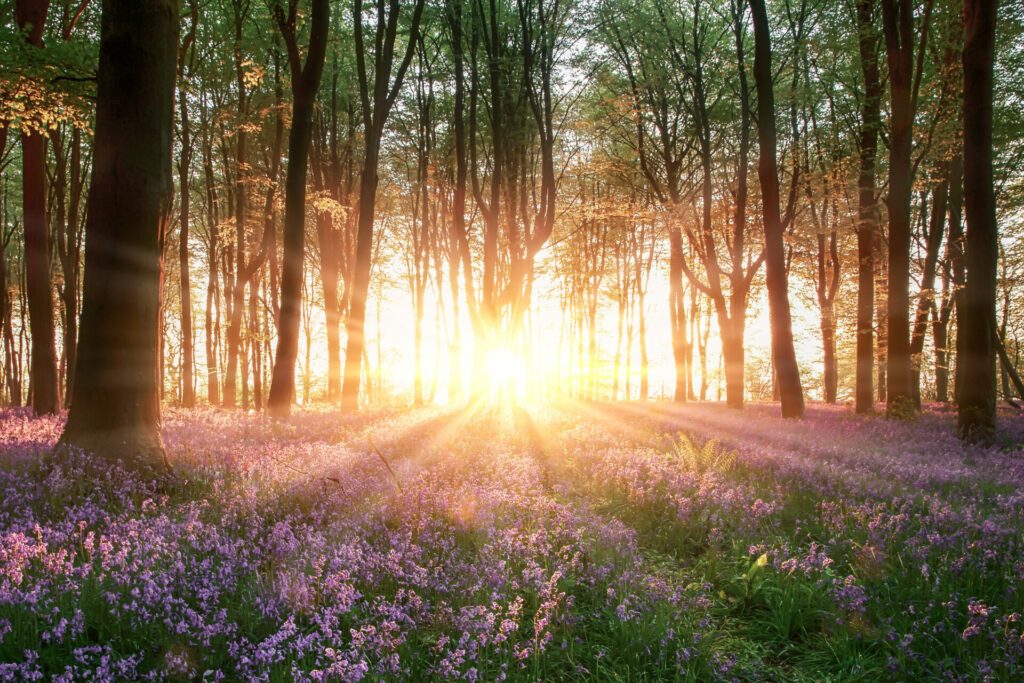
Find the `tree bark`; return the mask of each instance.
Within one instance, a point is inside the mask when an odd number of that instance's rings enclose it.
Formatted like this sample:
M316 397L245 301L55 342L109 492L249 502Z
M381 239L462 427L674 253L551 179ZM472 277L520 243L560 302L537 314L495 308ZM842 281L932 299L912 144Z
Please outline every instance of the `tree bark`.
M190 215L190 173L192 150L191 135L186 94L183 82L179 89L179 100L181 116L181 155L179 159L180 227L178 251L180 279L181 331L182 356L181 383L181 403L184 408L191 408L195 406L194 359L190 268L189 255Z
M914 83L914 2L910 0L882 0L883 22L889 75L891 112L888 213L889 217L887 318L888 322L887 349L887 384L886 409L889 416L906 416L913 412L913 370L910 343L909 297L911 222L910 210L913 178L912 137L916 95ZM927 17L930 13L930 0L923 30L927 31Z
M360 191L355 260L347 324L347 336L341 403L343 410L357 409L365 342L364 334L366 305L371 273L374 238L374 224L380 143L385 124L413 54L418 35L425 0L416 0L405 53L391 81L400 5L398 0L390 0L386 12L383 0L377 7L376 48L372 54L376 64L371 84L365 65L361 0L355 0L354 7L357 66L361 105L365 129L365 149Z
M758 101L757 111L758 121L759 155L758 173L762 190L763 219L766 245L766 276L770 314L773 358L775 363L783 417L792 418L803 417L804 401L794 345L788 288L783 227L779 205L779 186L776 153L777 144L769 26L764 0L750 0L754 25L755 53L754 72Z
M217 275L220 255L218 247L218 224L217 198L213 167L212 133L205 119L205 106L200 109L200 128L204 133L202 145L204 179L206 188L205 202L206 228L209 238L207 260L208 266L205 309L204 316L204 330L207 384L207 400L212 407L220 404L220 374L218 369L219 311L220 302Z
M938 184L933 190L931 213L925 244L926 253L922 274L920 293L915 312L911 341L911 354L914 362L913 371L913 395L915 407L921 409L921 390L920 386L921 358L928 329L928 318L933 308L935 297L934 287L940 249L942 245L948 195L948 162L943 162L940 166Z
M963 341L957 365L965 381L961 382L958 408L958 429L963 439L985 443L991 442L996 428L995 322L995 292L997 272L998 244L993 176L992 139L993 72L996 13L996 0L964 0L964 22L965 40L963 54L964 82L964 202L966 217L966 284L964 292L963 318L957 321Z
M669 297L670 319L675 376L674 401L678 403L687 402L686 325L687 321L683 285L683 259L681 230L676 226L669 227L670 254L670 288Z
M873 318L875 305L874 298L874 244L880 218L875 187L878 139L881 126L880 108L882 87L879 73L874 18L876 0L858 0L857 9L861 71L864 81L864 97L861 110L861 126L858 143L859 158L857 247L858 267L855 409L858 414L872 413L874 409L873 364Z
M267 408L274 417L289 417L293 399L302 293L305 232L305 210L307 166L312 129L313 108L324 66L329 25L329 0L313 0L309 46L305 64L301 63L296 42L295 31L297 0L292 0L288 18L280 5L276 6L278 22L286 41L292 78L293 103L291 129L289 133L288 162L286 187L283 261L282 265L280 326Z
M238 364L242 341L242 321L245 301L244 290L248 279L244 273L246 258L246 231L248 188L247 139L246 121L248 110L248 102L242 52L243 28L249 4L238 0L232 0L234 29L233 64L235 75L235 86L238 94L237 113L238 119L235 137L234 211L236 255L234 260L235 274L233 285L225 287L225 299L228 303L227 357L225 367L222 399L224 407L235 407L237 403Z
M324 304L328 362L327 398L331 402L339 400L341 389L341 344L340 340L341 306L338 290L340 278L339 250L340 246L336 233L333 215L321 211L316 217L318 241L320 252L320 275Z
M960 357L960 351L962 347L959 321L964 320L964 287L966 279L964 251L963 208L963 152L961 138L959 151L952 157L950 169L949 206L949 234L947 242L946 269L945 278L949 279L949 289L948 298L943 301L943 309L940 313L944 354L943 377L944 387L948 392L949 358ZM957 334L951 350L948 330L949 321L955 315L957 322ZM954 374L953 392L954 401L959 394L960 373ZM938 400L945 401L947 396ZM937 372L937 388L939 376Z
M60 408L60 403L50 270L51 251L46 212L46 138L37 131L24 131L22 136L24 245L25 268L31 342L30 379L33 411L37 415L55 414ZM16 23L20 29L27 30L26 39L30 45L41 47L50 0L18 0L15 7Z
M18 406L21 402L21 384L15 360L15 349L13 329L13 303L8 288L8 267L6 251L13 233L4 234L0 232L0 337L4 355L4 377L7 389L7 401L4 400L3 393L0 391L0 404Z
M172 191L172 134L179 9L178 0L158 0L142 3L132 0L104 0L102 14L93 171L87 210L85 272L79 353L72 404L60 444L80 448L148 470L166 468L160 432L158 333L162 234Z
M835 298L839 285L841 269L836 234L834 229L827 237L822 233L817 234L817 295L821 317L820 325L823 345L823 398L826 403L833 404L837 401L838 385L838 366L836 348L836 331Z

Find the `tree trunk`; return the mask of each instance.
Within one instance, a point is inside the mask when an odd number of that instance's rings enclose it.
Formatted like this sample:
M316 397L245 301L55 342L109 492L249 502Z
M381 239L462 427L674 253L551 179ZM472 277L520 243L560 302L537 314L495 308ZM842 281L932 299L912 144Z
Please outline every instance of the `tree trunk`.
M4 376L6 381L8 402L3 402L3 395L0 393L0 402L6 405L19 406L21 402L21 392L20 379L16 370L15 356L16 354L13 330L13 305L8 288L8 270L6 254L7 242L4 235L0 234L0 337L2 337L2 346L4 353Z
M64 335L64 339L67 373L65 392L66 402L70 402L73 391L74 370L77 362L77 350L79 311L79 285L81 266L82 233L80 219L80 207L85 180L82 176L81 161L81 133L77 128L72 134L70 196L65 249L61 259L64 276L64 286L63 293L65 310L67 314Z
M741 318L729 320L722 332L722 351L726 389L726 404L732 408L740 409L744 406L745 358L744 336L745 319ZM720 315L719 319L720 325L723 319Z
M46 211L46 139L38 131L24 131L23 136L22 162L23 209L25 244L25 267L31 341L31 357L30 380L33 409L36 415L55 414L60 407L50 271L50 250ZM15 8L16 22L20 30L27 30L26 39L30 45L41 47L50 0L17 0Z
M958 429L963 438L984 443L991 442L996 427L995 326L995 292L997 271L998 243L993 176L992 133L993 72L996 7L996 0L964 0L965 38L963 56L964 80L964 203L967 223L966 236L966 286L964 292L963 318L957 320L963 343L957 366L965 381L961 383L958 410Z
M329 24L329 0L312 0L310 43L305 64L301 64L295 39L294 12L288 27L279 6L278 20L288 45L293 94L292 123L289 139L281 284L281 307L279 331L268 404L269 413L276 417L289 417L293 398L302 294L305 229L305 209L307 165L312 129L313 108L324 65Z
M840 263L837 242L837 233L833 230L827 237L820 232L817 236L817 264L818 268L817 287L817 295L821 316L820 325L823 347L823 398L826 403L833 404L837 401L838 383L838 371L836 347L836 319L834 303L840 280Z
M934 367L936 391L936 401L943 403L948 401L949 376L948 365L948 319L943 319L941 312L933 308L932 315L932 331L935 350Z
M943 237L945 217L947 212L948 184L948 163L941 163L939 185L933 189L931 213L925 244L926 250L919 297L916 308L911 340L911 354L914 362L913 373L913 396L915 405L919 410L921 405L920 372L925 339L928 329L928 318L933 308L935 298L934 287L939 254Z
M966 278L964 251L963 212L963 152L961 139L961 149L952 157L950 171L949 208L948 268L952 283L951 304L941 315L946 326L954 315L957 320L955 341L951 350L948 338L948 327L943 331L946 336L946 373L950 372L948 359L961 357L962 339L960 333L960 321L964 319L964 293ZM960 379L960 372L954 375L953 400L958 402Z
M370 278L372 246L374 238L373 229L377 183L377 168L379 141L371 140L368 135L366 143L366 153L360 188L356 258L348 319L346 327L347 337L342 395L342 408L349 410L357 409L361 370L361 361L363 354L366 304Z
M751 0L755 45L754 73L758 100L757 112L758 120L759 156L758 172L762 190L763 218L766 247L766 281L768 290L773 354L777 374L783 417L793 418L803 417L804 401L794 346L788 288L783 228L779 205L779 187L776 154L777 142L771 60L770 32L764 0Z
M640 360L639 399L645 401L650 398L649 363L645 306L646 291L639 291L635 302L637 313L638 347ZM626 365L627 379L626 383L628 400L628 378L632 366L630 357L628 352ZM632 348L631 334L627 334L627 350Z
M195 407L194 360L191 291L189 253L190 217L190 195L191 135L186 93L182 82L178 94L181 116L181 153L179 165L180 219L179 252L181 323L182 364L181 377L181 403L184 408Z
M452 190L451 218L450 225L453 255L449 264L453 301L457 302L458 284L458 269L461 264L467 311L473 330L477 330L478 324L470 248L465 223L467 181L468 177L465 108L465 75L463 25L463 14L464 0L449 0L445 5L451 43L454 77L452 124L455 158L455 178ZM462 397L461 340L456 302L453 308L454 344L452 366L452 383L459 388L452 396Z
M259 308L259 288L262 269L258 269L251 279L249 285L249 353L250 359L249 363L252 371L252 406L258 412L262 411L264 406L262 356L261 352L262 348L261 340Z
M217 342L218 338L219 310L215 317L214 308L219 307L218 284L217 274L219 261L216 196L216 188L213 171L212 142L206 121L201 117L201 130L207 131L202 143L203 169L206 188L206 226L209 237L207 261L208 261L208 276L204 317L205 352L207 375L207 399L210 405L215 406L220 404L220 378L218 368Z
M698 336L700 368L700 376L701 378L699 400L703 402L707 400L707 394L709 387L709 372L707 355L708 345L708 339L710 338L711 318L711 312L709 308L704 317L704 326Z
M877 338L875 350L877 382L876 392L878 401L885 402L887 395L888 320L888 285L887 260L884 246L884 238L880 222L876 227L872 245L872 249L874 268L875 292L875 311Z
M880 218L875 187L878 139L881 126L880 104L882 87L879 73L874 22L875 0L858 0L857 9L859 36L860 61L865 89L861 112L861 127L859 137L858 211L857 243L858 271L855 406L856 413L866 414L874 411L873 367L874 269L874 244Z
M79 353L72 404L61 443L120 460L149 471L166 467L161 438L158 365L162 234L173 188L171 176L172 129L179 14L178 0L166 0L140 3L135 0L104 0L102 15L93 170L87 208L85 273Z
M675 377L674 401L678 403L687 402L686 367L686 322L685 301L682 281L683 277L683 265L682 238L680 229L674 226L669 228L670 246L670 283L669 302Z
M237 113L238 119L235 134L234 210L235 236L234 282L229 286L225 285L225 299L228 303L227 355L222 399L224 407L236 407L237 401L238 365L242 342L243 315L245 302L244 291L247 279L244 274L248 187L247 138L246 120L248 112L246 83L242 50L243 26L248 6L236 0L233 4L234 39L233 54L236 90L238 94Z
M320 275L323 292L328 359L327 397L330 402L338 401L341 390L341 348L340 341L341 303L338 292L340 278L339 245L335 235L333 218L331 214L321 212L316 216L318 240L321 259Z
M887 354L887 384L886 409L890 416L907 416L913 412L913 370L910 344L909 295L911 227L911 200L913 176L912 148L913 144L914 90L913 83L914 28L913 7L915 3L910 0L882 0L884 30L889 73L891 114L888 211L889 219L888 251Z
M355 410L358 406L358 398L362 372L361 367L365 349L364 333L366 305L371 272L374 237L374 225L380 144L384 126L414 52L425 0L416 0L410 25L405 53L392 78L391 72L395 59L394 49L397 33L399 3L394 2L386 12L384 3L378 3L375 48L372 53L378 68L374 70L372 84L369 79L365 63L361 0L356 0L354 10L357 65L361 105L364 124L365 153L360 189L355 258L347 324L347 337L341 404L344 410Z

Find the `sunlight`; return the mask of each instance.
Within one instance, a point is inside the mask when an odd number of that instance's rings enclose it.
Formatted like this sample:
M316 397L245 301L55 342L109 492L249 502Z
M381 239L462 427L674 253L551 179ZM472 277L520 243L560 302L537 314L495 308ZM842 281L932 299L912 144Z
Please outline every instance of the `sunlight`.
M525 380L527 372L527 364L521 353L502 344L491 349L486 353L484 362L492 393L496 392L501 397L510 397L516 394L518 380Z

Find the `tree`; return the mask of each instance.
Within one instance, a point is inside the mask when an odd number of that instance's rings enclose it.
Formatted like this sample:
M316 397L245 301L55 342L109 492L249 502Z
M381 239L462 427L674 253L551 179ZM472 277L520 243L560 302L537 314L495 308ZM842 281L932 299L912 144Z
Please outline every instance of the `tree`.
M874 411L873 367L873 324L875 283L874 278L875 269L874 254L880 220L877 194L875 189L878 140L881 129L881 104L882 86L878 65L877 34L874 23L876 0L858 0L856 7L861 75L863 80L860 129L858 139L858 154L859 158L857 236L858 277L856 343L855 411L861 415Z
M83 231L81 209L89 157L83 155L83 126L71 123L71 138L66 146L64 131L67 125L49 131L56 163L51 195L56 203L56 214L53 218L53 242L62 277L58 290L62 306L64 394L65 402L69 402L73 391L74 370L77 358L79 289L81 269L81 255ZM91 0L79 0L75 3L64 1L61 10L61 39L67 45ZM65 189L68 195L65 203Z
M358 78L364 129L364 159L360 184L359 207L357 223L356 251L348 319L346 327L347 337L341 404L345 410L357 409L364 344L365 311L371 272L379 157L384 127L414 53L425 1L415 0L405 51L394 72L400 10L400 0L379 1L377 5L375 38L371 52L374 68L372 74L367 70L364 37L362 0L355 0L353 11Z
M18 371L20 364L15 362L15 352L13 326L14 309L13 302L8 289L9 268L8 263L8 247L12 244L17 222L7 226L7 199L5 182L4 191L3 222L0 226L0 332L1 342L4 353L3 378L5 382L7 397L4 399L4 392L0 390L0 404L16 406L21 405L21 378Z
M624 72L630 98L634 140L630 143L649 191L664 210L669 246L669 318L675 374L674 401L686 402L688 383L686 312L683 278L686 267L682 222L683 207L693 174L687 171L691 144L686 127L694 116L684 95L693 81L695 108L705 116L697 125L702 154L704 217L701 239L690 240L705 246L700 256L708 262L710 287L715 287L718 274L711 227L710 129L706 127L706 96L703 88L701 62L707 33L695 27L700 15L699 8L695 9L694 45L677 46L674 38L677 28L683 26L678 17L659 10L653 17L642 4L635 14L611 17L605 22L606 42ZM696 52L695 65L681 55ZM672 57L671 66L666 67L664 60L666 50ZM645 32L639 27L650 28L649 21L659 30ZM722 328L724 336L734 329L732 325Z
M339 284L348 285L354 230L354 213L351 209L357 181L355 153L356 143L356 118L353 55L347 55L341 45L331 51L329 95L321 102L320 115L314 119L314 136L312 148L313 187L317 193L316 220L317 243L327 342L328 373L327 382L327 399L333 403L340 399L342 374L340 329L347 299L339 289Z
M773 358L776 370L783 417L798 418L804 415L804 403L793 338L787 278L783 226L779 205L779 186L776 153L777 141L771 59L770 33L764 0L750 0L754 27L755 55L753 67L756 85L759 151L758 173L761 187L766 256L766 276L770 313Z
M46 139L41 131L26 126L22 134L22 170L26 281L31 329L31 363L30 378L33 410L38 415L57 413L60 407L50 271L51 250L46 212ZM18 0L15 7L16 21L20 29L24 30L28 44L41 49L50 0Z
M222 401L225 407L235 407L237 399L237 368L242 338L242 314L244 302L244 290L246 282L245 233L247 212L248 186L247 140L248 136L248 93L245 63L243 56L243 30L251 5L251 0L231 0L234 36L233 49L233 62L237 95L237 128L233 132L235 140L235 151L234 186L229 194L234 200L235 246L235 275L233 284L225 287L225 297L228 307L229 321L227 333L227 361L225 365Z
M288 417L294 393L295 365L297 355L303 278L303 260L305 244L305 210L307 166L312 130L312 115L326 56L327 37L329 26L329 0L312 0L309 48L304 65L296 42L298 0L291 0L287 11L279 4L274 5L275 17L286 44L289 68L292 76L292 122L289 134L288 165L286 180L284 245L281 281L281 308L278 340L267 409L276 417Z
M79 351L72 403L60 442L150 471L166 468L160 431L158 332L162 234L166 227L172 192L171 149L179 17L178 0L104 0L102 12L93 171L87 209L85 269Z
M190 72L189 59L194 60L194 45L198 20L198 8L194 0L190 1L190 28L183 41L179 53L178 78L178 95L180 110L180 135L181 151L178 164L180 206L180 228L178 250L180 277L181 331L182 343L181 398L182 407L190 408L195 405L193 333L189 251L190 223L190 182L192 150L192 143L187 92L185 87L186 71Z
M750 146L750 95L746 67L747 36L744 19L744 5L738 1L729 6L735 50L737 79L739 128L736 155L736 186L732 218L732 234L723 236L732 268L723 268L718 256L718 245L712 225L713 188L712 183L713 170L711 121L713 105L709 105L709 96L702 62L710 57L703 54L708 29L700 24L700 3L695 3L692 57L692 65L688 70L691 75L699 154L702 171L702 219L699 239L690 232L690 240L707 274L707 285L702 282L682 263L689 280L709 298L715 309L721 338L726 387L726 402L730 407L742 408L744 401L745 349L746 317L751 286L766 256L766 249L761 248L756 257L746 255L749 156ZM723 276L729 282L728 301L722 284ZM674 48L671 54L679 55Z
M928 0L920 29L920 43L915 67L914 0L882 0L883 28L889 72L891 122L890 127L889 189L888 204L889 227L888 260L889 274L888 278L887 391L886 403L888 415L904 416L913 410L913 362L911 351L909 310L910 304L909 286L910 272L911 213L914 167L912 156L913 142L913 127L933 0Z
M996 221L992 147L993 137L993 86L996 0L965 0L964 7L963 91L964 113L964 203L966 218L966 281L963 306L963 318L957 322L962 344L958 357L958 373L969 379L961 383L958 399L958 431L964 439L986 443L993 439L996 423L996 383L995 364L996 346L995 290L998 260L998 231Z

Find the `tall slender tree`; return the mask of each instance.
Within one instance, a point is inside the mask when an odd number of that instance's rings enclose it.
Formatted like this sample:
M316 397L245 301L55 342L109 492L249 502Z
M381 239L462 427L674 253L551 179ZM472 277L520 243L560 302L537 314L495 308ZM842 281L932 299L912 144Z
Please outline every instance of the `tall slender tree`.
M31 358L30 383L33 410L38 415L57 413L60 407L50 266L51 251L46 212L46 139L41 131L28 127L22 133L22 169L26 284L31 332ZM16 21L30 45L41 48L50 0L18 0L15 6Z
M373 60L372 74L367 68L367 51L364 39L364 10L362 0L354 0L353 12L357 73L364 130L364 154L360 188L355 257L348 318L346 326L347 336L341 403L344 409L353 410L357 408L365 341L365 313L370 280L374 239L374 224L381 141L385 125L415 51L425 0L415 0L404 52L395 67L401 5L400 0L379 0L376 7L376 23L373 46L369 53Z
M181 405L188 409L195 406L194 361L189 243L190 235L190 191L192 148L191 126L186 85L186 75L190 70L190 60L194 58L194 46L198 20L198 7L195 0L190 1L190 26L179 51L178 78L178 96L180 111L180 155L178 160L180 223L178 250L180 281L181 331Z
M876 186L876 175L878 140L881 129L881 105L882 87L878 62L878 39L875 24L877 0L857 0L856 7L861 76L863 80L860 129L858 140L858 154L859 160L858 189L857 241L858 275L856 343L855 411L862 414L874 411L873 368L875 288L874 276L875 270L874 251L880 219Z
M303 260L305 244L305 209L307 168L312 129L313 110L324 66L329 25L329 0L312 0L309 47L304 64L299 51L297 37L298 0L290 0L287 12L281 4L274 4L275 16L285 42L292 79L292 120L289 134L288 165L286 181L284 246L281 282L281 308L278 341L268 402L270 414L279 417L288 417L293 400L303 280Z
M772 354L776 370L783 417L798 418L804 415L804 402L793 337L782 217L779 205L779 186L776 154L777 138L775 117L773 75L771 61L772 54L767 13L764 0L750 0L754 29L755 52L753 69L756 83L759 151L758 173L761 187L766 256L766 280L768 291L772 344Z
M913 409L913 366L911 352L909 306L911 223L911 206L914 166L912 157L913 143L913 123L933 2L928 0L920 27L920 47L916 50L917 60L915 64L914 0L881 0L886 53L889 71L890 113L890 142L888 207L889 227L888 243L887 338L887 414L905 417Z

